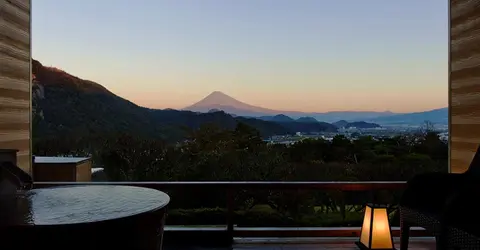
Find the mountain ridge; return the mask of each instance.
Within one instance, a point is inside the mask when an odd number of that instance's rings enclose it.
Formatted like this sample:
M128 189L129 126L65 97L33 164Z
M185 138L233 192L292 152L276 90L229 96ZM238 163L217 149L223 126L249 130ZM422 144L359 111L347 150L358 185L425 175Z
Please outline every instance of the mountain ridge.
M322 119L302 113L297 113L293 116L287 112L283 114L275 114L276 119L270 120L259 116L249 117L230 113L221 108L209 109L205 113L170 109L152 109L140 106L115 94L103 86L92 81L82 79L57 68L43 66L38 60L32 60L32 75L33 79L32 94L33 121L35 129L34 136L45 136L62 134L66 136L70 134L103 134L112 131L137 133L150 137L154 134L166 139L180 139L185 136L185 128L192 129L199 128L202 124L213 123L221 127L231 129L241 122L254 127L264 136L302 132L336 131L336 127ZM233 99L220 91L211 93L214 100L220 99L224 103L232 105L241 105L245 108L256 107ZM330 112L330 120L349 112ZM271 111L271 109L258 108L257 112ZM384 119L403 119L394 115ZM206 106L212 105L208 99L202 103ZM365 113L355 115L365 117ZM350 118L349 122L359 121ZM380 119L376 115L373 119ZM319 122L305 122L316 120ZM367 119L361 119L367 121L372 122Z
M183 109L184 110L188 110L198 112L203 112L208 109L208 110L215 109L221 109L221 107L235 107L239 109L251 110L251 112L265 113L272 112L277 112L274 110L255 106L245 103L234 98L220 91L213 91L209 95L197 102Z
M386 125L422 124L426 121L431 122L435 124L440 124L444 125L448 124L448 107L443 108L439 108L425 111L421 112L416 112L382 117L378 117L374 119L369 120L368 122L372 122L381 124Z
M399 117L408 118L408 115L423 112L407 113L394 113L390 111L379 112L373 111L333 111L321 113L322 112L316 112L282 111L254 106L238 100L220 91L213 91L213 92L197 102L183 109L204 113L212 109L226 111L224 112L238 116L253 117L263 119L277 115L284 115L290 117L295 120L305 117L310 117L315 119L318 121L333 123L340 120L345 120L349 122L367 121L369 122L389 124L394 121L389 121L389 119L400 119ZM432 117L434 123L438 123L443 118ZM419 123L418 119L414 121L415 124ZM422 111L426 113L430 111ZM375 122L377 120L380 122Z
M189 129L196 129L206 124L213 124L226 129L234 129L240 122L248 125L258 130L263 137L278 135L294 134L296 132L332 130L337 130L330 124L326 124L311 126L265 121L253 118L236 117L219 110L212 110L208 113L198 113L190 111L167 109L161 110L142 107L128 100L118 96L101 85L95 82L81 79L57 68L43 66L38 60L32 60L32 76L34 80L32 88L32 113L34 130L33 139L46 138L57 136L69 138L73 135L94 136L102 136L113 133L129 133L148 138L157 137L164 139L169 142L175 142L186 138Z
M264 136L294 133L287 128L276 123L249 119L237 119L223 112L217 112L206 114L200 114L189 111L181 111L169 109L161 110L145 108L118 96L101 85L92 81L84 80L56 68L43 66L38 60L32 60L33 94L32 103L33 113L34 138L47 138L53 136L71 136L72 134L89 135L93 136L114 133L129 133L148 138L155 137L163 138L167 141L172 142L180 140L187 135L186 129L196 129L205 124L212 123L222 128L233 129L240 122L254 127Z

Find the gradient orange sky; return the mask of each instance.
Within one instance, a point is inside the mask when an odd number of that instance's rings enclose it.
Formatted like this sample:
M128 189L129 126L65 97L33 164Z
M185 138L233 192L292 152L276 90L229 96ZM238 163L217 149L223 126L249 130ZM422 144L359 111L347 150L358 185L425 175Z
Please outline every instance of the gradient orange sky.
M81 1L43 0L33 2L33 57L47 66L55 66L81 78L98 82L117 94L140 105L155 108L183 108L201 99L213 91L221 91L241 101L254 105L277 110L315 112L353 110L408 112L428 110L447 106L447 45L447 0L408 0L396 1L374 0L338 0L334 1L312 0L234 0L230 1L214 0L143 0L135 3L130 0L85 0Z

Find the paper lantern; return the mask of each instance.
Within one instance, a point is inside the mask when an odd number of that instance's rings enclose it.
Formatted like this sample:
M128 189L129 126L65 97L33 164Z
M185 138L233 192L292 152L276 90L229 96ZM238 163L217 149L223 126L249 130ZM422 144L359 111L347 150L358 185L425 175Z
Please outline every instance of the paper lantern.
M390 250L395 249L388 219L387 207L383 206L375 205L371 204L367 204L365 209L365 213L362 227L361 231L360 240L356 244L360 249L371 250L369 249L386 250Z

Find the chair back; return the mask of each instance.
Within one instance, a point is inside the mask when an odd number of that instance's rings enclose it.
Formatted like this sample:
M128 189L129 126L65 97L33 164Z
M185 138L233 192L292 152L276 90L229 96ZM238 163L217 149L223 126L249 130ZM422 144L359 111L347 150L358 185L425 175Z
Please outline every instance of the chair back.
M479 146L471 162L469 167L465 173L466 174L478 177L480 177L480 146Z
M0 183L5 183L7 182L16 186L16 189L20 190L23 189L29 189L32 187L33 183L32 177L27 173L17 166L17 154L18 150L14 149L0 149ZM0 192L2 192L2 187L0 187Z
M31 189L33 185L33 181L31 176L27 173L22 170L22 169L10 162L0 162L0 182L3 181L8 181L13 184L15 185L18 190L26 190Z

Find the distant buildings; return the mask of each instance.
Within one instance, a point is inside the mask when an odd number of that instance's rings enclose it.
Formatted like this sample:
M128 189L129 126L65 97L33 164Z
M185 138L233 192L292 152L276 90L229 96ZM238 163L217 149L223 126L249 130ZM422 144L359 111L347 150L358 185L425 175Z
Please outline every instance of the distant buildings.
M315 139L323 139L329 141L333 140L334 137L338 135L342 135L350 139L357 139L363 136L370 136L374 139L378 138L399 136L408 135L414 134L419 132L420 127L402 126L389 126L385 127L381 127L364 129L354 127L346 128L348 129L343 128L336 132L326 132L304 133L297 132L295 135L279 135L268 138L265 142L276 144L290 144L306 139L310 138ZM444 128L438 130L440 139L446 141L448 140L448 129Z

